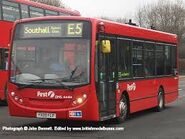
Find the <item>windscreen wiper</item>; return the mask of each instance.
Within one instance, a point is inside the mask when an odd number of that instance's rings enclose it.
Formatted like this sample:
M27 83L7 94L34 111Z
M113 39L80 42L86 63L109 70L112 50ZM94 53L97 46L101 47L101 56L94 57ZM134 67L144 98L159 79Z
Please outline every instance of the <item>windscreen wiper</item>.
M77 65L73 71L71 71L71 75L69 79L71 80L73 77L78 68L78 67Z
M74 88L68 86L62 83L62 78L50 79L45 78L43 79L29 80L33 83L39 83L40 84L45 82L46 81L54 81L58 83L63 87L66 89L73 91ZM42 82L37 82L37 81L41 81Z
M75 89L72 87L70 87L64 84L60 81L58 81L59 84L66 89L71 90L69 91L73 91Z
M40 84L42 82L28 82L31 84L18 84L18 89L23 89L29 87L31 87L37 84L34 83Z

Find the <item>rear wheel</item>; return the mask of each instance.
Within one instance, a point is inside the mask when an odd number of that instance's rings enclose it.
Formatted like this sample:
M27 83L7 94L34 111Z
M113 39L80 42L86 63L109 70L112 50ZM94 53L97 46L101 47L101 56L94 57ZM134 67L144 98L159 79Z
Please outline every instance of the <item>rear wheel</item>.
M160 88L158 94L158 106L156 108L157 111L159 112L163 110L165 106L164 97L164 93L163 89Z
M128 101L125 95L122 95L122 96L119 103L120 116L116 118L116 121L117 123L121 123L125 121L128 115Z

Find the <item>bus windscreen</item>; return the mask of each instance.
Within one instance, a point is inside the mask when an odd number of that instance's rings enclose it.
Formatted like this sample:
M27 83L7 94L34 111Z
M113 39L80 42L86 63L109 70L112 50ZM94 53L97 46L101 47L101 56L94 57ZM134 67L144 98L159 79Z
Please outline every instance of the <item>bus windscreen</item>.
M17 25L14 37L12 49L12 55L11 59L12 61L11 82L18 84L28 84L40 86L46 85L55 86L61 86L61 83L70 86L80 85L89 83L90 55L90 28L91 30L89 22L77 21L69 21L49 22L45 22L41 21L36 23L34 22L26 23ZM44 79L43 83L37 83L42 81Z

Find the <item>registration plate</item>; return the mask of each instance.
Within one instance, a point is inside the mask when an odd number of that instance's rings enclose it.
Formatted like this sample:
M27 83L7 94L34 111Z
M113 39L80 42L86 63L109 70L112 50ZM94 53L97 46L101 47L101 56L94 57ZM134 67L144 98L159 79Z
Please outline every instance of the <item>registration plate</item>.
M56 113L49 113L41 112L37 112L36 115L37 118L43 118L56 119Z

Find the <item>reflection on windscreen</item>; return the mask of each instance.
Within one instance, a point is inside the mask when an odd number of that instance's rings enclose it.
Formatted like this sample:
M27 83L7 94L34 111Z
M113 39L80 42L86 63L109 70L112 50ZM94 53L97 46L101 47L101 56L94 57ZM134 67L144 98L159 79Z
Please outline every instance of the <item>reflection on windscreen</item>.
M74 85L85 84L89 82L89 60L90 44L89 40L79 39L38 39L40 40L35 39L31 40L18 40L14 42L12 57L12 68L11 78L12 82L24 84L28 84L34 82L40 81L43 79L49 80L48 83L53 83L52 81L59 80L69 85Z

